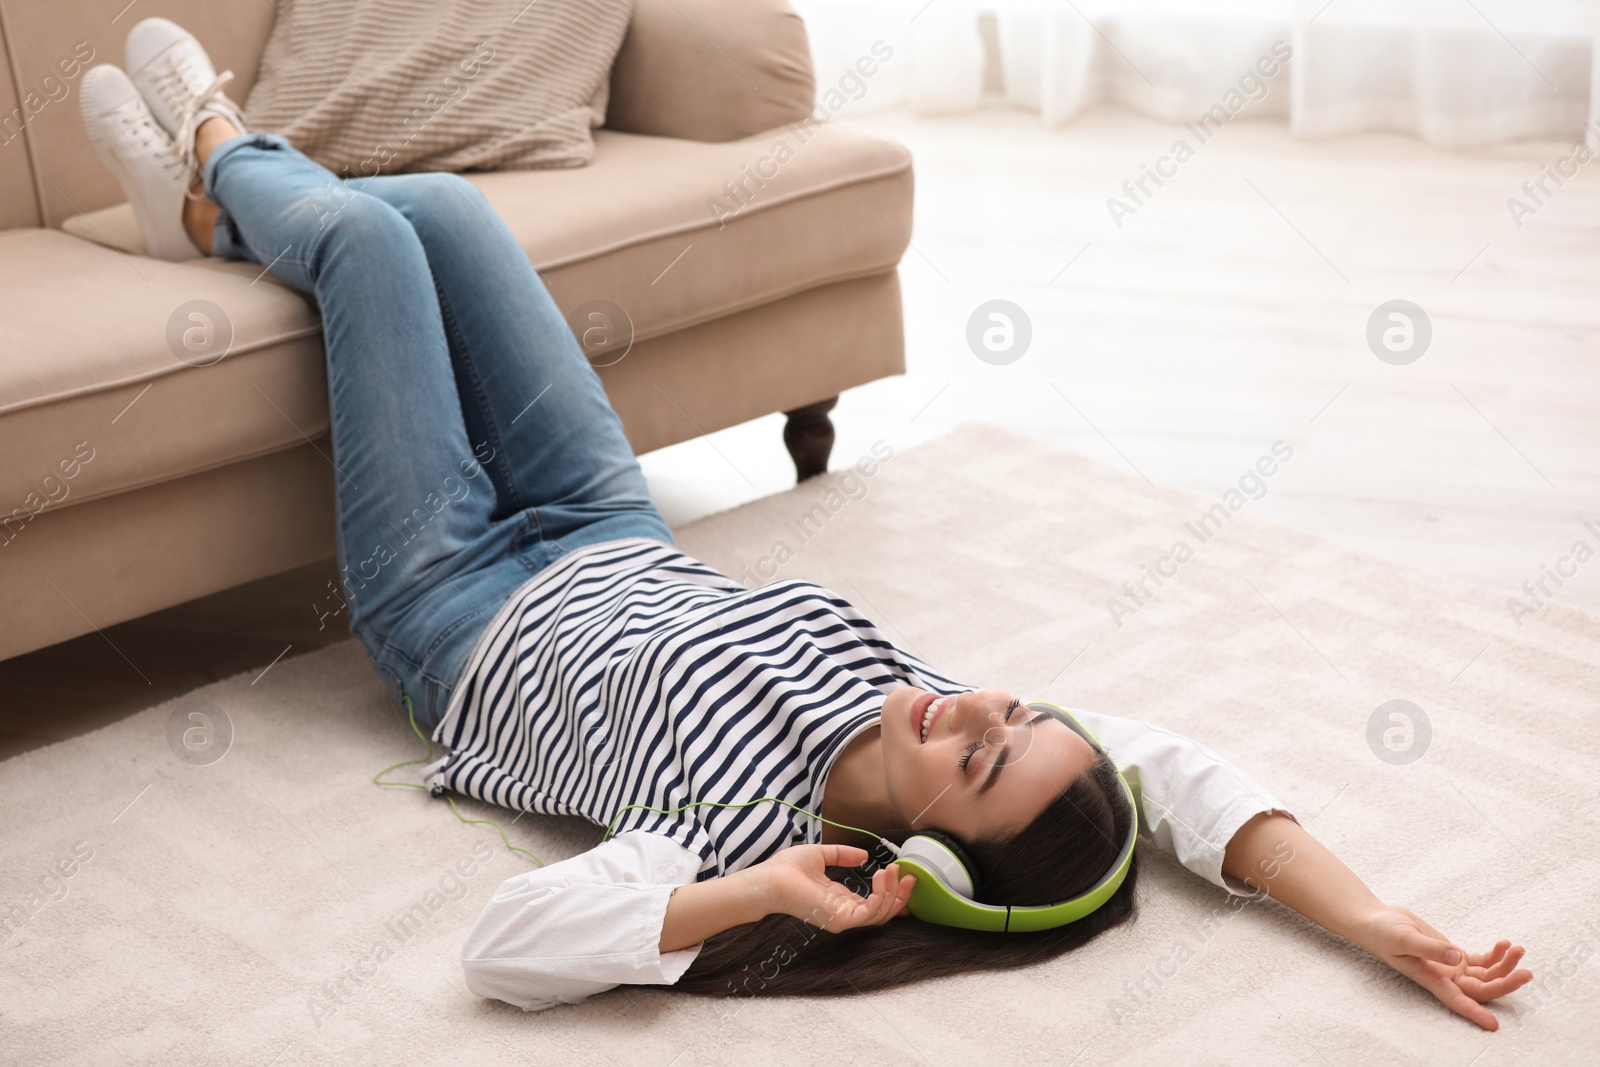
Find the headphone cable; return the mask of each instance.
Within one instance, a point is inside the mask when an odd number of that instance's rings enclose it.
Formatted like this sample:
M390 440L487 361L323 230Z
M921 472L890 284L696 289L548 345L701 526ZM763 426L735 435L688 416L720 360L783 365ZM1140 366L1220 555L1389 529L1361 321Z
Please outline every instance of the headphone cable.
M698 806L708 806L730 809L741 809L767 802L776 803L809 816L827 825L875 838L893 856L898 857L902 851L898 845L875 832L836 822L790 802L774 797L762 797L747 801L734 803L705 800L692 802L673 809L661 809L643 804L629 804L618 810L602 838L601 843L611 838L617 824L625 813L631 810L642 810L665 816L674 815ZM396 763L379 771L371 781L380 787L403 787L432 792L428 786L417 783L387 780L384 776L397 769L429 762L432 758L432 741L419 729L411 700L408 694L402 698L413 731L427 748L423 757ZM496 821L485 819L469 819L458 808L452 796L443 793L457 819L464 824L492 826L500 835L507 849L528 856L541 868L546 865L535 853L511 844L504 828Z
M422 758L400 762L385 768L377 773L372 780L374 784L387 787L405 787L431 792L428 786L417 783L385 780L383 776L399 768L428 762L432 757L432 742L418 727L409 695L403 697L413 731L428 749ZM505 829L493 820L468 818L461 813L453 798L446 792L445 797L455 815L463 824L492 826L498 831L507 849L514 852L519 852L531 858L540 867L545 866L544 862L532 852L510 844Z
M792 803L775 797L761 797L749 801L733 803L704 800L692 802L673 809L661 809L642 804L628 805L619 810L602 838L602 843L610 838L623 814L630 810L643 810L666 816L673 815L698 806L709 806L733 809L740 809L766 802L776 803L807 815L827 825L873 837L894 856L900 856L900 847L882 836L872 831L836 822Z

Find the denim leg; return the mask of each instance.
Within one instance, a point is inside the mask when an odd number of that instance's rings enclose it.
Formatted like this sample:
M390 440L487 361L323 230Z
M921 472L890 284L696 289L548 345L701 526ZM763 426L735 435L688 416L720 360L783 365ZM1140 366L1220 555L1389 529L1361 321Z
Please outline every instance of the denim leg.
M337 542L352 628L398 695L418 693L424 720L435 720L472 642L507 594L549 558L512 558L525 534L523 521L495 519L496 493L479 465L465 426L433 275L419 236L401 213L381 199L356 191L273 135L256 134L225 141L208 158L204 186L223 210L213 251L261 262L286 283L316 296L323 319L338 516Z
M351 180L350 187L392 206L409 221L427 253L466 418L475 443L486 441L495 459L487 462L501 491L504 511L534 516L541 536L571 546L635 534L673 543L670 531L650 497L643 474L600 381L544 285L517 242L477 188L455 174L416 174Z

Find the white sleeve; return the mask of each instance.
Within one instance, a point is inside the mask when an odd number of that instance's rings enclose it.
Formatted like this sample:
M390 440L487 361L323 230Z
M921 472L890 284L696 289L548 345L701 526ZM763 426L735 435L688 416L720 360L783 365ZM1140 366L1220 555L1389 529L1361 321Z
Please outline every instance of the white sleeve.
M696 880L701 857L661 834L633 830L577 856L505 879L485 906L463 945L462 960L467 986L478 995L502 1000L529 1011L577 1001L620 984L674 984L699 954L700 945L662 954L658 948L669 898L676 887Z
M1295 818L1274 796L1206 746L1168 730L1129 719L1073 709L1073 713L1108 752L1133 790L1142 830L1160 848L1171 853L1186 868L1237 895L1254 895L1243 882L1222 874L1224 849L1241 826L1259 812L1278 811Z

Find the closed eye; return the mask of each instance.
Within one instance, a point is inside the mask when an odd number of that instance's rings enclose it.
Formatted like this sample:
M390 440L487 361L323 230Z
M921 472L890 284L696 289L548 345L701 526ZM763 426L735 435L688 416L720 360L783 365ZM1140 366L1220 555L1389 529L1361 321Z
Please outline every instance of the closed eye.
M965 772L972 758L978 750L982 748L984 743L981 739L967 747L958 761L959 768ZM1012 716L1020 706L1021 702L1019 698L1013 698L1004 711L1003 723L1009 723ZM1050 716L1042 714L1025 724L1030 726L1039 721L1040 718L1046 718ZM985 784L985 790L993 777L992 771L990 778Z
M1014 745L1008 743L997 756L985 780L978 790L977 795L981 795L987 792L997 784L1002 769L1011 759L1011 755ZM1053 718L1047 713L1041 713L1021 724L1031 729L1041 722Z

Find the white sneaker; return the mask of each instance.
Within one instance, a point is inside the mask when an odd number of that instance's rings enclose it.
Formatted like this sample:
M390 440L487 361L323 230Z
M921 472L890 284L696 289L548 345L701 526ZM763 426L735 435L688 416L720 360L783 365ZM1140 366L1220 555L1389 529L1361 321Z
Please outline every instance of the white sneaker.
M98 65L84 74L80 86L80 108L88 136L99 158L113 172L133 208L151 257L168 260L187 260L202 255L184 229L182 216L190 183L189 169L167 133L156 123L142 95L124 71L111 65Z
M247 128L241 109L221 91L234 77L230 70L218 75L206 51L191 33L168 19L152 17L139 22L130 30L125 43L125 64L134 84L138 87L158 124L171 136L192 173L199 171L193 143L198 126L210 117L224 117L244 132Z

